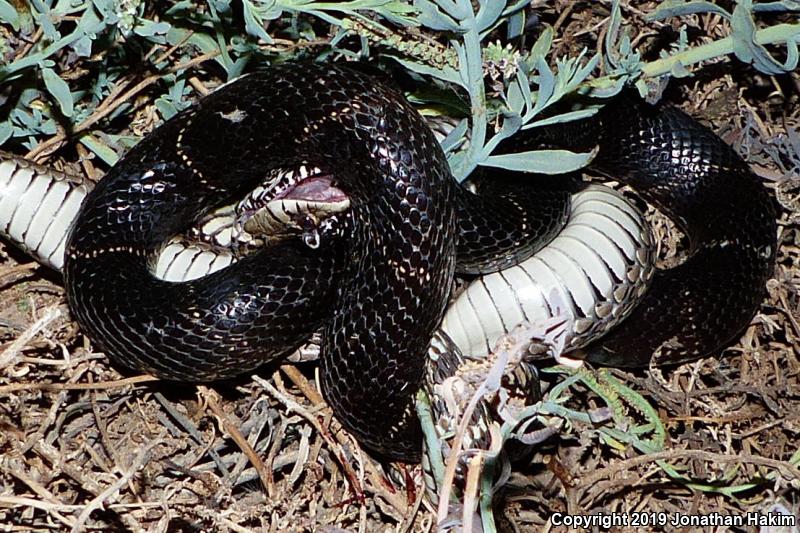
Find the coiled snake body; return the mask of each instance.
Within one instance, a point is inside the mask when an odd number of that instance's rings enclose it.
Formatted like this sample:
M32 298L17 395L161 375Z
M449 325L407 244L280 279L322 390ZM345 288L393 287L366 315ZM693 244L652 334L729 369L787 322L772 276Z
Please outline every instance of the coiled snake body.
M508 271L488 275L481 282L506 302L493 306L488 313L469 304L468 297L480 298L481 286L471 286L450 309L444 319L444 328L464 354L478 355L518 323L511 317L547 316L553 307L546 288L556 287L567 304L566 313L579 324L572 341L573 348L583 348L571 354L600 364L624 367L647 366L653 359L656 364L673 364L701 358L720 349L748 324L763 297L765 284L771 275L776 251L776 226L774 201L741 158L713 132L676 108L650 106L630 96L613 100L590 119L522 132L513 138L514 148L536 145L553 145L578 151L600 148L591 169L633 186L640 195L667 215L688 238L687 259L676 267L655 272L651 285L624 324L583 349L589 339L580 329L582 320L594 325L599 310L581 301L580 294L592 293L609 296L594 299L593 305L605 300L613 306L623 302L597 281L611 278L613 284L625 279L609 260L621 253L600 254L578 262L569 256L564 262L535 257L511 271L524 271L538 290L520 289ZM564 271L570 269L585 269L586 275L570 278ZM588 282L588 289L570 291L569 286ZM554 252L562 256L565 245L561 243ZM644 273L635 268L626 275ZM586 247L571 245L574 252ZM597 235L596 243L609 237ZM588 215L603 218L601 213L595 212ZM593 232L604 231L598 225Z
M293 349L322 324L324 331L321 361L323 391L341 422L369 447L394 459L418 458L420 440L409 407L421 380L426 347L444 312L458 255L467 272L495 269L535 251L553 236L568 212L568 195L542 195L526 212L507 208L493 220L483 202L455 185L440 147L415 111L396 92L355 71L335 66L290 65L238 79L164 124L127 154L86 198L66 245L64 272L71 310L88 335L117 362L171 379L205 381L240 374ZM635 185L644 185L643 194L690 227L733 207L740 223L714 245L719 233L691 232L697 251L677 280L655 281L654 296L634 310L633 359L638 365L663 333L689 334L676 353L697 357L717 348L745 325L758 305L774 254L774 217L765 192L737 157L717 138L680 113L673 122L636 123L646 113L637 107L632 120L605 131L602 118L584 124L578 133L544 132L559 142L578 147L602 139L600 160L622 157L608 168L643 166L626 174ZM176 284L156 279L150 272L155 257L168 240L211 210L243 196L277 169L316 166L329 182L350 197L350 209L313 249L295 241L280 243L201 279ZM720 331L694 334L686 314L705 316L722 311ZM697 257L725 248L743 250L736 265ZM627 363L614 340L598 349L596 359ZM535 243L513 259L489 260L487 256L504 257L521 242L523 227ZM659 144L660 128L682 131ZM487 239L476 234L488 226L492 251L481 250ZM708 278L734 270L723 283ZM665 326L661 314L684 321ZM724 170L732 179L710 179ZM659 312L661 305L678 311ZM713 227L731 222L723 217ZM515 236L503 243L504 232Z
M657 108L636 100L614 101L593 119L578 127L569 125L561 131L549 133L556 141L568 137L572 148L599 146L599 154L591 166L634 187L639 194L666 214L686 236L689 242L688 258L677 267L657 271L651 286L623 328L617 329L587 350L587 358L601 364L631 367L648 365L654 357L655 362L673 364L700 358L722 348L749 323L764 295L766 282L772 274L777 248L777 226L774 200L737 153L710 130L676 108Z
M417 113L395 92L364 75L337 66L280 67L239 79L167 122L127 154L88 196L67 241L64 272L71 310L86 332L118 362L171 379L201 381L235 376L294 349L326 320L321 359L324 392L343 424L371 447L393 457L415 457L420 453L414 424L407 421L411 399L421 378L427 342L443 314L455 266L457 201L478 215L485 211L478 198L456 188L440 146ZM276 169L300 165L320 167L351 199L351 211L315 251L293 241L273 247L200 280L175 285L154 278L149 265L166 241L214 208L239 199ZM542 198L539 205L551 215L524 226L526 232L554 233L567 215L567 193ZM480 270L480 261L470 259L470 239L462 239L460 252L472 269ZM493 232L503 228L503 218L496 219Z

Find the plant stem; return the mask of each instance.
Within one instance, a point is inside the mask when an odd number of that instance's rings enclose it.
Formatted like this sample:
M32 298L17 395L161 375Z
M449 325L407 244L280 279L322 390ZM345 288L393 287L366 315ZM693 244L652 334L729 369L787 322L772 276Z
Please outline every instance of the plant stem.
M644 64L641 69L641 78L648 78L656 77L670 73L675 66L679 64L685 67L725 55L731 55L734 51L734 44L733 37L729 36L700 46L692 48L668 57L663 58ZM760 45L772 44L794 40L800 40L800 24L781 24L759 30L755 34L755 41ZM594 79L584 83L582 86L600 88L610 86L620 76L614 75Z
M469 79L464 81L469 93L471 113L471 126L470 145L466 155L457 169L453 169L457 179L461 181L477 167L479 155L484 146L487 131L486 116L487 112L485 90L483 80L481 39L477 29L466 32L463 36L464 56L468 71ZM479 65L479 72L473 72L469 65ZM473 15L472 22L476 24Z
M729 36L679 53L673 56L660 59L646 64L642 69L643 77L654 77L668 73L678 63L687 66L714 58L733 53L734 49L733 37ZM757 31L755 35L755 42L762 45L800 39L800 24L782 24Z

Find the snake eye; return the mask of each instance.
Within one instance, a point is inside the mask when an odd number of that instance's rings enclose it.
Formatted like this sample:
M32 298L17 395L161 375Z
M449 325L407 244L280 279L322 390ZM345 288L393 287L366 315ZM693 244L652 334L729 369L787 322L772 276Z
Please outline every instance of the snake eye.
M303 239L304 243L311 249L315 249L319 248L320 244L320 236L318 230L315 229L309 232L303 234Z

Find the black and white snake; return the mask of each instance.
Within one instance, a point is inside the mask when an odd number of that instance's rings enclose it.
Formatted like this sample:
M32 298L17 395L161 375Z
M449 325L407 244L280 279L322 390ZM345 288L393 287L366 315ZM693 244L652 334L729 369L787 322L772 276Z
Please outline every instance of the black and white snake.
M520 319L533 319L556 288L575 319L577 346L594 362L631 366L647 364L655 352L667 363L699 358L723 347L749 322L762 297L775 255L775 215L771 198L743 161L717 137L679 110L651 107L630 99L617 100L589 120L540 130L534 140L515 138L515 143L551 144L578 150L601 146L593 168L631 184L646 199L668 214L690 238L690 258L677 268L653 272L651 252L641 251L651 238L635 209L617 194L591 187L570 197L568 189L524 195L525 202L472 195L455 183L433 134L401 95L366 75L342 66L280 66L235 80L162 125L130 151L85 198L68 240L45 249L51 264L59 268L59 248L66 250L63 268L71 310L86 333L118 363L176 380L205 381L240 374L294 349L321 326L324 330L321 358L323 391L341 421L369 447L391 458L417 458L420 439L409 406L421 381L428 342L442 320L457 264L472 274L505 268L479 277L446 313L443 328L466 354L483 350ZM341 194L349 199L349 209L320 223L314 246L289 238L233 262L210 254L203 267L210 275L178 283L157 278L152 271L162 267L164 245L215 209L236 201L260 186L262 200ZM71 187L28 185L15 197L13 181L0 174L0 205L17 205L9 219L0 218L0 230L42 257L49 230L31 231L37 210L21 207L38 195L45 206L51 190L72 191ZM596 336L630 312L623 325L597 342ZM311 176L297 178L300 166L315 169ZM571 212L567 232L552 240ZM541 253L512 266L545 246ZM39 244L26 237L35 233Z

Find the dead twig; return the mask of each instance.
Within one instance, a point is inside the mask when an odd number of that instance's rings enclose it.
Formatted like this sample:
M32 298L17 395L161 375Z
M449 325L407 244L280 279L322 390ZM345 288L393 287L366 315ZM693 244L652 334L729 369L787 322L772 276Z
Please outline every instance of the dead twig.
M259 456L235 424L230 419L228 415L223 411L218 402L218 395L212 390L205 386L202 385L197 388L205 403L211 410L217 419L223 431L227 433L236 444L248 458L258 474L259 478L264 489L269 493L270 484L269 479L271 474Z
M753 464L759 466L765 466L777 470L785 477L789 479L800 480L800 469L788 462L762 457L744 454L738 455L728 455L698 450L669 450L640 456L615 462L607 468L601 469L582 477L577 488L589 488L603 479L610 478L616 474L636 468L640 466L662 460L666 461L681 459L699 460L722 464L735 463ZM639 481L638 476L633 482Z
M8 367L19 357L21 351L33 338L50 324L65 314L65 309L60 305L56 305L46 309L42 316L14 340L0 355L0 369Z
M156 440L147 444L134 459L128 469L112 484L101 493L93 499L83 508L71 530L71 533L79 533L92 512L103 507L107 499L129 482L129 481L144 464L149 460L150 452L155 446L161 444L161 440Z
M75 390L104 390L120 388L141 383L157 381L160 379L153 376L147 375L141 375L112 381L93 383L17 383L0 387L0 396L22 391L48 391L53 392Z

